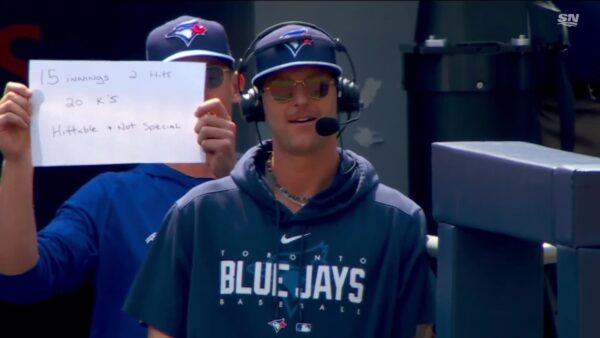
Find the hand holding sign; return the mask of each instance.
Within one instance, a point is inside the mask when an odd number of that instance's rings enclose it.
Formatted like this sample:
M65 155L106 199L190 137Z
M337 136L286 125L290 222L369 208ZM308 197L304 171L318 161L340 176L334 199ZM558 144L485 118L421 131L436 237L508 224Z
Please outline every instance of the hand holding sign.
M203 162L205 155L195 141L196 137L194 130L196 119L194 112L204 99L205 63L169 63L145 61L30 61L29 84L33 92L32 102L33 112L31 133L33 164L39 166L128 163L184 163Z
M194 129L198 136L198 141L206 155L206 162L209 166L216 177L222 177L228 175L235 163L236 159L235 147L236 143L236 125L231 119L229 112L220 100L216 98L212 98L202 103L195 112L198 120Z
M0 100L0 150L6 159L18 161L25 156L30 157L30 145L29 138L31 107L29 100L31 96L31 91L24 85L19 83L9 82L5 86L4 94Z

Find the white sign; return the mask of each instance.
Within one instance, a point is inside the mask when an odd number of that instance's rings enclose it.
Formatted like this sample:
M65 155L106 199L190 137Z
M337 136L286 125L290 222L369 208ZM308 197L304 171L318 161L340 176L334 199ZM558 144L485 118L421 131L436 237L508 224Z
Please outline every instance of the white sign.
M31 60L29 66L29 85L33 92L32 102L33 110L31 133L33 165L39 166L82 165L128 163L182 163L205 162L205 155L196 141L197 136L193 129L197 120L193 113L204 100L205 63L191 62L121 61L65 61Z

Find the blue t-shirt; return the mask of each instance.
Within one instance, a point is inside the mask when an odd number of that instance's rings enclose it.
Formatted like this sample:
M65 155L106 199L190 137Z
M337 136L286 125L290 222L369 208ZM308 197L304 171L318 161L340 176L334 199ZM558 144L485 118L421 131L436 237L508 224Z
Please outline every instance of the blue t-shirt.
M266 337L359 338L406 338L414 336L417 323L433 323L434 290L425 247L425 219L421 208L399 192L380 183L371 164L363 158L349 151L340 152L342 158L338 173L330 187L316 195L297 213L292 213L276 199L262 176L266 154L264 149L254 147L239 161L230 177L209 182L193 189L177 202L169 212L132 287L124 309L146 323L174 337L262 338Z
M55 295L73 292L79 289L84 281L92 279L94 283L95 301L90 336L94 338L135 337L146 337L147 333L137 320L121 310L131 283L166 213L176 200L193 187L208 180L189 177L163 164L142 164L127 172L112 172L100 174L87 183L61 206L53 220L38 233L39 260L36 266L24 274L12 277L0 276L0 300L18 303L29 303L41 301Z

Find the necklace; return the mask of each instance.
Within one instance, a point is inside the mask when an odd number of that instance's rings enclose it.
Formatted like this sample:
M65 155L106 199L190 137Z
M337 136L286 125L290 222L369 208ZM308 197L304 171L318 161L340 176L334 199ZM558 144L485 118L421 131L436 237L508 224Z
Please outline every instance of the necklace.
M300 196L292 194L285 188L279 184L273 171L272 164L272 152L266 162L266 171L268 175L270 180L276 189L286 198L290 201L302 207L304 207L310 198L309 196Z

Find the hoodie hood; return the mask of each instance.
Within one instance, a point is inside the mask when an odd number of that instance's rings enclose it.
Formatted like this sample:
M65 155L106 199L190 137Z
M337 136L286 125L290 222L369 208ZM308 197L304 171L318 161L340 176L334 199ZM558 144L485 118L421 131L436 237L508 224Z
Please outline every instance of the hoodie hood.
M348 208L359 200L377 186L379 179L372 165L364 158L349 150L338 149L341 159L335 178L328 187L311 198L307 204L294 215L294 220L304 221L331 216ZM265 141L262 146L258 145L248 150L238 162L231 173L232 180L245 192L249 195L269 213L277 213L276 208L280 208L270 187L264 179L265 169L265 163L272 148L272 141Z

